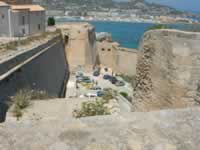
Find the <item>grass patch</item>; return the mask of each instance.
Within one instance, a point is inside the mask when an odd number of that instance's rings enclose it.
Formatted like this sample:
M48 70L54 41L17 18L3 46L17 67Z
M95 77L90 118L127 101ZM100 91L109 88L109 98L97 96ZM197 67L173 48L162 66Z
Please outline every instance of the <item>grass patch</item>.
M14 107L13 108L13 114L17 119L18 121L21 116L22 118L23 112L23 110L30 106L31 105L31 101L34 100L41 100L49 98L48 93L44 91L33 90L27 89L22 89L18 91L12 99Z
M12 100L14 101L14 105L13 112L14 115L17 119L18 121L21 116L22 118L23 113L22 112L22 110L28 107L31 103L31 91L26 89L24 89L19 91L18 91L15 96L14 96Z

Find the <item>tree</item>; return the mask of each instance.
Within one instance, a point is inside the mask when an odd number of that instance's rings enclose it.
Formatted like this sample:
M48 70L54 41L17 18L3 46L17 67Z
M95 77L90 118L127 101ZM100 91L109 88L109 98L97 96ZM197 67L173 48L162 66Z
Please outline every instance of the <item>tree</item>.
M54 17L49 17L48 20L48 26L54 26L55 25L55 21Z

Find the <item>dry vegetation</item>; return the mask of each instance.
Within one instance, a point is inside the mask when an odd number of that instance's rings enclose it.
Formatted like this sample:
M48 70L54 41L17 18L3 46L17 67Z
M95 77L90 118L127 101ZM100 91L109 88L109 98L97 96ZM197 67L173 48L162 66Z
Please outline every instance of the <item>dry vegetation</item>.
M106 90L104 95L101 99L97 99L94 101L83 102L80 109L76 109L73 111L73 115L76 119L77 118L92 116L105 115L109 115L111 114L109 109L106 106L106 104L108 104L110 100L114 98L115 94L116 94L114 90L109 89L107 90Z
M37 41L42 41L47 38L50 37L58 35L62 34L61 33L61 32L58 28L56 31L52 32L45 32L41 34L34 35L32 36L19 38L18 40L11 41L0 45L0 52L2 51L13 50L17 50L18 45L19 46L21 47L29 45L32 43L36 42Z
M23 112L23 110L30 106L31 105L31 101L34 100L43 100L49 98L49 96L47 92L43 91L34 90L26 89L22 89L21 91L20 89L12 99L13 103L14 103L13 106L13 114L17 119L18 120L21 116L22 118Z

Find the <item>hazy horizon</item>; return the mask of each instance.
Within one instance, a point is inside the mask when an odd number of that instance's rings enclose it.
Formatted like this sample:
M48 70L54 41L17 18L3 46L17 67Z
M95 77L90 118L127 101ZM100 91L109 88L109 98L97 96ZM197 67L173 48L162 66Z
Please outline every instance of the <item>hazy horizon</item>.
M185 11L196 12L200 13L200 0L199 1L197 0L144 0L148 2L156 3L172 7L179 10ZM113 0L116 1L130 1L128 0Z

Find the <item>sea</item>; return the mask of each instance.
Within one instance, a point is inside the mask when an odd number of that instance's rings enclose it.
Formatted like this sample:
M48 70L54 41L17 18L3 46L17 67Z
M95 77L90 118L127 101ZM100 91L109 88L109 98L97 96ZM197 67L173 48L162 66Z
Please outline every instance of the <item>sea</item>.
M103 21L86 21L88 22L95 26L96 30L96 32L107 32L111 34L112 36L113 41L115 41L119 43L121 47L132 48L138 48L139 44L140 41L144 33L151 27L155 25L156 24L148 23L141 23L125 22L121 22ZM193 26L195 25L184 24L180 24L180 23L178 24L168 24L168 27L173 29L186 30L190 30L195 27ZM75 20L68 20L61 18L55 20L59 23L73 21ZM80 20L76 20L74 21L80 22ZM200 32L200 27L198 27L199 29ZM197 28L196 25L195 28Z

